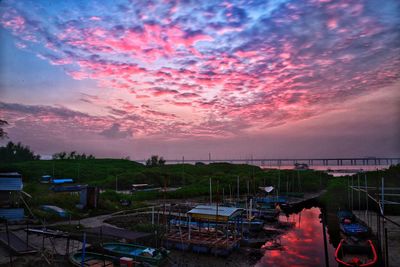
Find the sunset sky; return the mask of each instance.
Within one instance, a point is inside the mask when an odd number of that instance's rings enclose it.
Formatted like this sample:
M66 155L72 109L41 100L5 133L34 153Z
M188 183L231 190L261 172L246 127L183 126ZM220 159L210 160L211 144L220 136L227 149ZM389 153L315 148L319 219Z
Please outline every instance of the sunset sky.
M223 1L160 0L156 1L22 1L2 0L0 4L0 118L9 121L7 130L10 140L28 145L37 153L48 155L65 150L92 153L99 157L127 157L141 159L156 154L169 158L207 158L210 152L213 158L278 157L400 156L400 2L396 0L320 0L290 1L283 0Z

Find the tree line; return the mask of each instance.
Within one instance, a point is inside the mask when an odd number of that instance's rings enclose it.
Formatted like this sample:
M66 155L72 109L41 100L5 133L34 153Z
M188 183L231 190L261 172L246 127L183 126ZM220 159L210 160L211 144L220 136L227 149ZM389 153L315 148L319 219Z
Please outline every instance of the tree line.
M95 159L95 158L92 154L86 155L85 153L81 154L80 154L75 151L67 152L63 151L63 152L56 153L52 155L52 159L55 160L86 160Z
M40 155L36 155L29 147L30 146L25 146L20 143L16 144L12 142L7 142L6 146L0 147L0 162L12 162L25 161L38 160L40 159Z

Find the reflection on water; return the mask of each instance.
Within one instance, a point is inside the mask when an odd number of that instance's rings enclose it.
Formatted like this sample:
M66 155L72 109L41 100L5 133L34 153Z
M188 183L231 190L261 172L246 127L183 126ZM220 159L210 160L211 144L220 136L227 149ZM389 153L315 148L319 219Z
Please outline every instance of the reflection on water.
M319 208L303 209L300 213L290 215L288 220L296 223L294 228L279 237L278 243L280 242L283 248L284 249L266 250L264 255L255 266L259 267L266 266L296 267L305 266L325 266L325 259L324 244L322 228L322 224L319 217L321 213ZM329 242L329 237L327 233L329 265L337 267L337 265L334 259L334 247ZM280 220L287 220L287 217L281 217Z

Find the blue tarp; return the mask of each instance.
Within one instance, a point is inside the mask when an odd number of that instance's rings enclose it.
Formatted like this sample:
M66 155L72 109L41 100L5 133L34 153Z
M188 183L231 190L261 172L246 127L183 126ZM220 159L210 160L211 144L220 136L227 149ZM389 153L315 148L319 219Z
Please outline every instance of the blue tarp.
M72 178L58 178L56 179L52 179L51 182L53 184L61 184L68 183L72 183L74 182Z
M340 226L341 230L346 234L353 235L359 234L363 234L368 233L369 229L365 226L358 223L348 223L350 224L341 223Z

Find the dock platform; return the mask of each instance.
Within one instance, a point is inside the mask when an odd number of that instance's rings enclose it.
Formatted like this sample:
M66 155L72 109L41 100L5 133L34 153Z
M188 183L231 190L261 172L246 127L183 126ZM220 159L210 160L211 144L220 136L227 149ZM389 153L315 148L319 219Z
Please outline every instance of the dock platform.
M20 255L23 254L27 254L36 253L37 249L33 247L13 233L9 231L8 238L6 232L0 232L0 242L1 244L15 253ZM9 237L9 241L8 243L8 239Z

